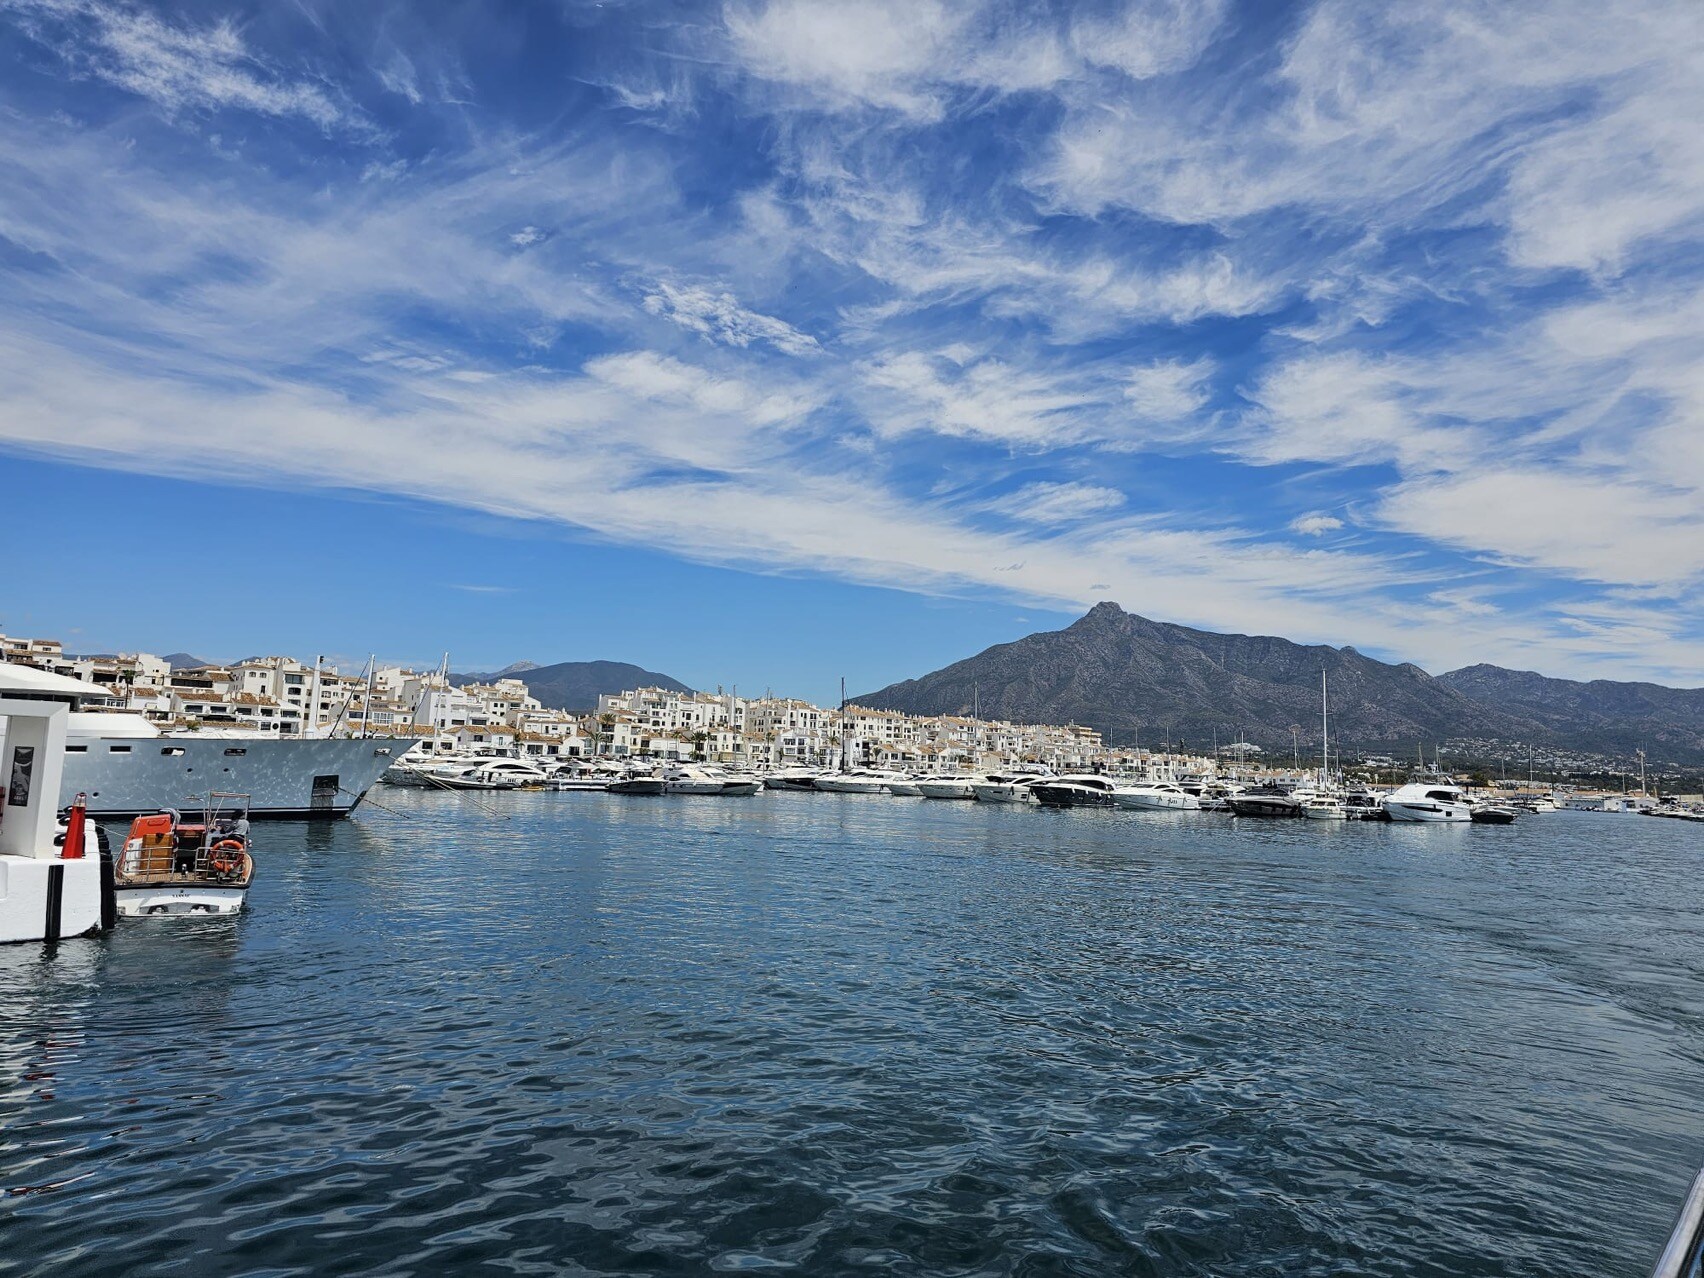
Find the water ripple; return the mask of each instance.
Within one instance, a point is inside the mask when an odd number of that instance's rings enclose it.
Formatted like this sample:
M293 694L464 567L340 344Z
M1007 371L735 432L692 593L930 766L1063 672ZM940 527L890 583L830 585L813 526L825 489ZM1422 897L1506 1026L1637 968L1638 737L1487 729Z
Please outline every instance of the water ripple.
M1644 1273L1704 1146L1704 925L1691 905L1704 843L1681 824L1558 813L1499 831L1242 823L1211 816L1038 811L848 796L770 795L749 802L508 794L497 822L445 795L391 792L396 817L262 828L262 873L243 919L129 923L106 941L0 950L0 976L15 993L0 1010L0 1274L124 1272L654 1274L783 1268L814 1274L1208 1275Z

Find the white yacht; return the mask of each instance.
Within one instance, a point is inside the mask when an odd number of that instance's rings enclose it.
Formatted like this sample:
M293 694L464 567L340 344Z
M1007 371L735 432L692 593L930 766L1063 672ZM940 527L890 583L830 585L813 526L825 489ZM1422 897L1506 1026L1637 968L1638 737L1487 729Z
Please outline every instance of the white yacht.
M815 791L817 787L816 782L819 774L817 770L801 767L791 767L768 773L763 778L765 788L773 790L800 791Z
M988 779L974 776L935 776L919 780L918 787L921 796L930 799L953 800L973 800L977 798L976 787L979 782L986 783Z
M1113 793L1117 787L1113 779L1102 774L1080 773L1039 779L1032 784L1032 791L1037 802L1043 806L1054 807L1109 807L1114 805Z
M821 774L816 781L816 787L820 790L836 793L880 794L888 791L890 785L896 782L904 782L908 780L899 773L870 769Z
M75 703L67 723L61 786L57 799L63 808L79 793L85 794L90 817L124 819L181 805L187 796L213 788L250 793L253 817L343 817L353 810L383 773L415 743L408 739L303 737L207 731L165 732L139 714L80 709L87 699L109 696L105 688L84 683L85 701Z
M1296 795L1301 804L1301 814L1304 818L1314 820L1346 820L1348 816L1347 809L1343 798L1337 794L1322 790L1320 791L1298 791Z
M1385 797L1382 804L1386 817L1393 822L1471 822L1472 808L1463 789L1446 780L1410 782Z
M664 793L671 794L748 796L758 794L764 787L762 780L754 775L735 774L714 766L694 764L685 764L672 767L663 774Z
M572 762L560 764L549 770L546 788L560 792L606 792L611 783L624 777L627 771L617 765L600 761L577 760Z
M1114 803L1123 807L1144 810L1200 810L1202 803L1197 795L1191 794L1178 784L1167 781L1157 781L1115 788L1111 793Z
M1013 773L1009 774L994 774L972 785L977 802L1017 804L1035 804L1037 800L1032 789L1036 782L1047 779L1048 773Z

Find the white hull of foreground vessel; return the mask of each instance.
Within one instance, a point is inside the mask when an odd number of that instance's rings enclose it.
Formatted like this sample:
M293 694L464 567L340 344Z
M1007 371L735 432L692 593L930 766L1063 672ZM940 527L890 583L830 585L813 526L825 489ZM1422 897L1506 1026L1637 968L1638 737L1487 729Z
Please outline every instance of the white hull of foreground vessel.
M154 737L73 737L68 741L60 794L61 806L67 806L77 793L86 793L89 816L104 819L126 818L182 806L190 795L211 788L245 792L252 796L250 814L257 817L339 817L347 815L391 764L413 743L400 739L158 736Z
M132 917L182 915L233 915L245 908L246 886L182 885L163 885L116 889L115 894L119 916Z
M95 852L81 859L63 860L0 854L0 943L62 939L97 933L103 927L101 863Z

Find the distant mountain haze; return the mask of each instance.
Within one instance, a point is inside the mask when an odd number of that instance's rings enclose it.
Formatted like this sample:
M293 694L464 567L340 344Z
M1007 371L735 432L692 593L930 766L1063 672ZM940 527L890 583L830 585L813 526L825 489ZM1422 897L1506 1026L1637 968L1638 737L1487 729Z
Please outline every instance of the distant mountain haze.
M1222 634L1149 620L1105 601L1069 627L1003 644L929 674L854 698L858 704L919 714L970 714L975 703L983 717L1022 722L1078 723L1110 733L1115 744L1181 742L1199 750L1244 739L1281 754L1296 740L1317 752L1320 738L1320 672L1329 680L1331 729L1334 740L1402 752L1451 737L1500 738L1623 754L1638 744L1678 762L1704 759L1704 690L1684 691L1637 684L1571 683L1481 665L1435 679L1416 665L1383 663L1347 647L1300 645L1279 637Z
M1642 747L1651 758L1690 758L1704 752L1704 688L1677 689L1651 683L1598 680L1583 682L1552 678L1528 671L1516 671L1481 663L1441 675L1437 681L1479 701L1538 722L1555 735L1568 740L1591 738L1603 752L1627 755Z
M595 710L599 695L643 687L658 687L680 692L690 692L691 688L672 677L627 663L604 661L567 662L544 666L522 660L495 672L451 674L452 684L483 683L506 677L519 678L545 707L579 713Z

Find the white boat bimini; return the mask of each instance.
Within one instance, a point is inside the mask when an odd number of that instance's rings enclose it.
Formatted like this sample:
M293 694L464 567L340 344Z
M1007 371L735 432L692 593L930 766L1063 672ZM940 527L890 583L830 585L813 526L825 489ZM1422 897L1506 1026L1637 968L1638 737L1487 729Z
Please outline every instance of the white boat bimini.
M1382 804L1386 817L1393 822L1428 823L1471 822L1472 809L1465 792L1449 781L1418 781L1406 784L1385 797Z

